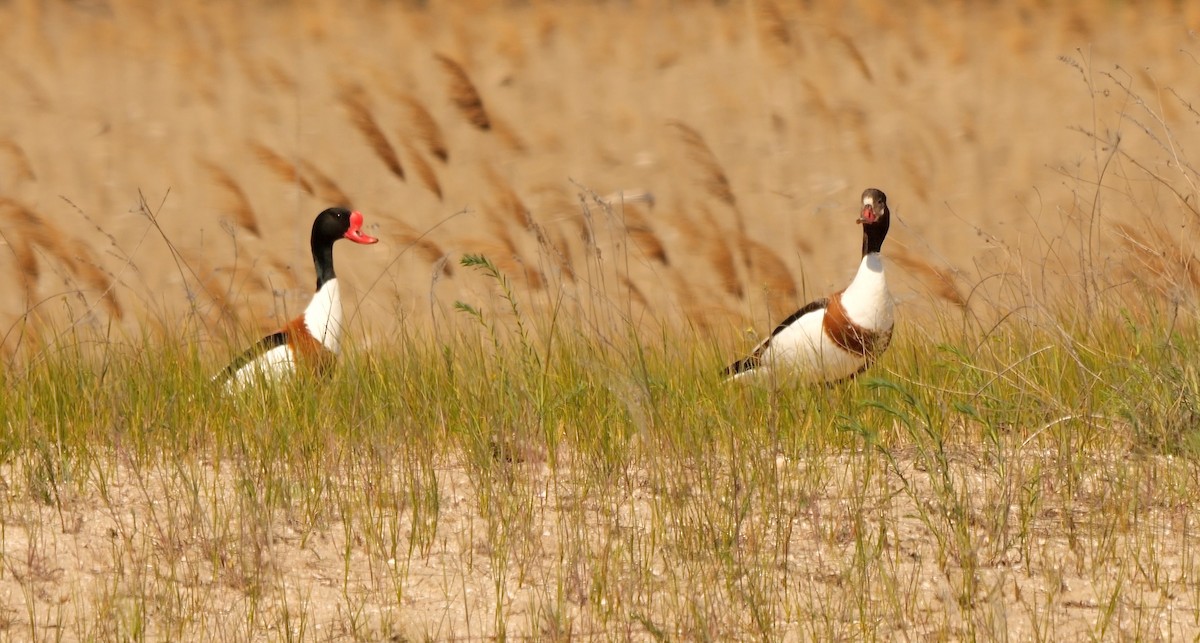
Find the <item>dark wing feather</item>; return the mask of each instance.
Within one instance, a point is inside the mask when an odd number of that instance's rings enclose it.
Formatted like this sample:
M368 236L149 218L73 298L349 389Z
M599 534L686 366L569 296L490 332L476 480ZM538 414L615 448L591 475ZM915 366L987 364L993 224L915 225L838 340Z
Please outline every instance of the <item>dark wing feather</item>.
M724 369L723 376L728 377L752 370L760 366L762 355L769 345L772 338L776 336L793 323L805 315L820 310L827 309L829 299L821 298L807 304L781 322L772 332L770 336L760 343L750 355L733 363Z
M223 382L229 379L235 373L244 366L271 349L287 344L287 333L281 330L261 339L232 361L214 380Z

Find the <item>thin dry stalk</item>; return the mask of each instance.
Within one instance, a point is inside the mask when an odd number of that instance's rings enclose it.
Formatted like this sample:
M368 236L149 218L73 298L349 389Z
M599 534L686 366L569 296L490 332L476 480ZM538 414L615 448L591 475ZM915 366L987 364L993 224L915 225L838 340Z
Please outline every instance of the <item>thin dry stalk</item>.
M570 283L574 283L576 279L571 246L569 241L561 229L556 231L555 239L552 243L552 248L555 255L559 260L563 272Z
M257 237L261 236L260 228L249 199L245 192L231 175L215 163L202 160L200 162L213 178L214 182L228 194L232 201L228 208L235 224Z
M208 319L206 325L211 326L218 322L226 323L232 328L237 328L240 324L238 312L226 296L226 286L211 268L201 272L202 276L199 280L199 284L203 292L213 304L214 315ZM194 256L189 262L198 261ZM192 265L202 265L193 263Z
M648 300L646 297L634 282L625 274L621 274L619 277L622 284L626 289L633 300L643 307L648 307Z
M1164 294L1186 288L1193 292L1200 290L1200 263L1193 253L1187 251L1157 224L1137 226L1126 224L1116 224L1117 236L1129 252L1125 260L1126 270L1133 279Z
M76 262L68 262L68 265L75 265L74 275L83 280L88 287L99 293L109 313L114 319L119 320L123 318L123 309L115 293L113 279L95 263L88 246L84 242L77 240L72 240L69 245L68 249Z
M416 97L408 94L402 94L399 98L406 108L408 112L411 125L416 136L424 145L428 152L443 163L448 161L448 150L441 129L432 115Z
M452 101L467 120L475 127L483 131L491 130L491 122L481 97L472 81L461 65L452 59L442 54L433 55L447 76L448 84L448 92Z
M316 196L312 184L305 178L296 165L285 157L264 144L251 140L248 145L261 162L281 180L287 183L296 185L303 191L311 196Z
M565 243L560 231L557 237L557 241L551 240L549 232L541 225L535 222L531 222L531 228L538 244L540 256L544 257L549 254L557 265L559 273L566 273L566 281L571 282L575 280L569 257L569 248L564 247L560 249L556 243Z
M361 88L349 86L341 91L339 99L349 113L351 122L367 142L375 154L393 174L402 180L406 177L398 156L380 127L369 108L365 94Z

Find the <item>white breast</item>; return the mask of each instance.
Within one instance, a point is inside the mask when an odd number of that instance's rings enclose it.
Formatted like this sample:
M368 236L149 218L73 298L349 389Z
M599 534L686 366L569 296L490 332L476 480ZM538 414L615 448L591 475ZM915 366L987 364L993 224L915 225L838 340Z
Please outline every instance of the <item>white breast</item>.
M340 291L337 279L333 279L323 284L304 311L304 321L308 330L321 344L334 353L339 352L339 341L343 320L343 313L341 304Z
M882 257L877 253L870 253L862 259L859 269L850 285L842 294L842 303L850 319L863 328L874 331L886 331L891 329L894 323L894 303L887 286Z

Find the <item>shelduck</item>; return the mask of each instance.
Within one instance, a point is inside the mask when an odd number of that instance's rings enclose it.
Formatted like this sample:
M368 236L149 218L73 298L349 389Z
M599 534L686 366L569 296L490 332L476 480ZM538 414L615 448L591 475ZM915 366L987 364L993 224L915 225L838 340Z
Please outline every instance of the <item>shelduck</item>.
M338 352L343 316L339 287L333 263L333 244L343 238L361 244L374 244L379 240L362 232L363 216L360 212L336 207L323 210L314 220L310 242L316 274L316 293L302 314L293 319L280 330L263 338L230 363L213 381L222 382L227 392L240 390L257 381L279 380L300 368L322 374L331 367Z
M870 187L862 193L862 212L857 221L863 228L862 258L855 276L847 288L830 296L809 303L783 321L750 355L731 364L723 373L730 379L764 376L807 383L834 382L854 377L868 368L890 343L894 324L894 302L888 289L880 250L889 228L890 216L885 193Z

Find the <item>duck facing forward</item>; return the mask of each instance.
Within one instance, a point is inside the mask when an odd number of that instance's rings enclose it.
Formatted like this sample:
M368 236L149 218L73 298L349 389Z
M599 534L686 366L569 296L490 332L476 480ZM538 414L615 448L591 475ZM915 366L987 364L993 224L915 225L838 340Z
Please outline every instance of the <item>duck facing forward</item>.
M301 369L318 374L326 372L332 365L338 352L343 316L339 286L334 269L333 244L343 238L359 244L374 244L379 240L362 232L363 214L343 208L329 208L318 214L313 223L310 242L316 274L316 293L302 314L292 320L278 331L261 339L233 361L212 380L223 384L227 391L238 391L257 381L278 380Z
M748 356L733 363L723 373L729 379L756 377L776 378L781 381L796 380L807 383L834 382L853 377L867 369L890 344L894 323L894 303L887 286L883 262L880 252L890 224L890 214L885 193L871 187L862 193L862 211L857 221L863 228L862 257L855 277L845 290L809 303L787 318Z

